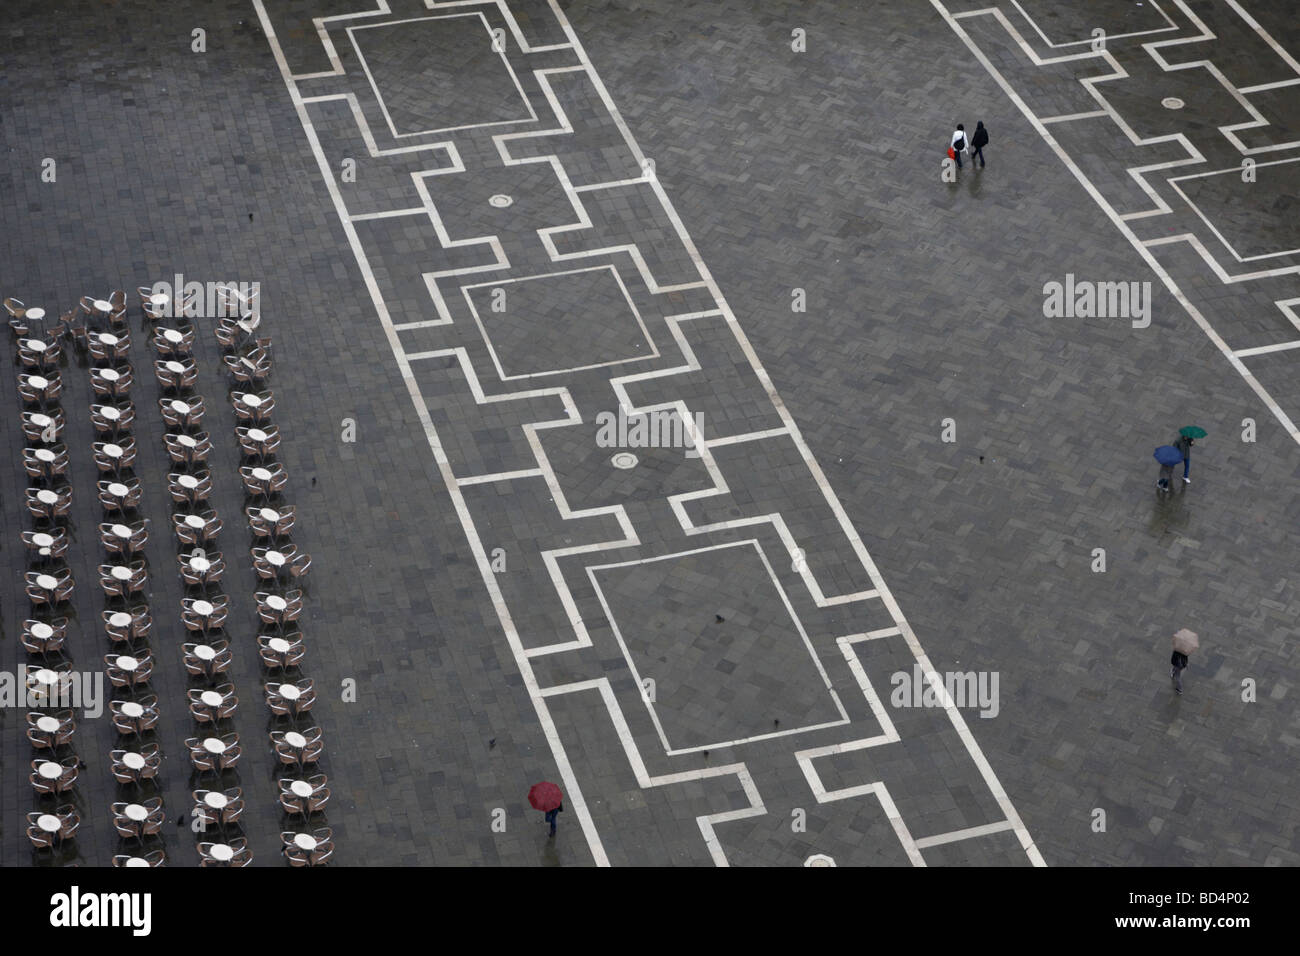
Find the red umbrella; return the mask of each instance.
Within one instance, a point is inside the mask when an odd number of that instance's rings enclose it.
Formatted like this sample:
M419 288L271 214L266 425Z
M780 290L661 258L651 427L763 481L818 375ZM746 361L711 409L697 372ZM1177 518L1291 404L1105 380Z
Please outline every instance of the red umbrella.
M528 795L528 799L531 806L539 811L548 812L562 805L562 793L559 787L553 783L547 782L540 782L531 787Z

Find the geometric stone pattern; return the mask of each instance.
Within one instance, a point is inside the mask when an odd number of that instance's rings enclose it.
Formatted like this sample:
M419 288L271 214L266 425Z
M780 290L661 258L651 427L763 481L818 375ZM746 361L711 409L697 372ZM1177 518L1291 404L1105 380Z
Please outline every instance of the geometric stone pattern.
M1288 389L1271 391L1253 372L1261 357L1281 353L1294 364L1300 345L1300 229L1300 193L1296 151L1300 149L1300 116L1294 91L1300 82L1300 65L1240 3L1119 4L1097 8L1011 0L993 5L931 2L1131 244L1171 291L1184 298L1185 308L1298 444L1300 411ZM1252 285L1272 303L1248 327L1235 320L1236 304L1253 294ZM1249 71L1240 70L1242 38L1256 43L1259 53ZM1106 44L1097 49L1089 39L1093 29L1106 30ZM1207 268L1219 281L1207 287L1203 277ZM1286 105L1267 96L1290 91ZM1216 62L1231 57L1235 67L1221 69ZM1134 183L1145 197L1135 204ZM1072 135L1073 126L1086 127L1086 134ZM1048 104L1069 104L1059 112ZM1017 90L1033 90L1027 100ZM1269 381L1277 373L1269 362Z
M849 801L870 808L878 852L923 866L927 849L1009 832L1022 861L1042 865L1041 856L953 702L945 697L937 732L958 761L924 768L879 703L888 675L863 663L863 646L893 644L929 678L929 661L754 353L730 307L560 9L551 3L551 43L531 43L507 3L430 3L424 17L378 9L317 19L331 69L294 75L261 4L259 14L326 182L322 200L333 202L415 406L562 778L562 785L595 863L656 861L628 837L654 818L613 823L601 795L609 784L585 764L589 753L625 754L622 770L643 806L702 792L706 802L694 816L702 859L725 865L731 838L717 828L754 817L788 820L793 807ZM443 8L481 17L489 29L455 42L475 64L499 53L537 119L509 117L497 107L500 71L470 70L454 75L452 104L482 81L486 106L474 120L457 106L452 129L419 103L428 72L402 80L421 61L420 38L439 28ZM671 483L616 470L598 440L597 417L621 408L690 423L693 451L654 444L630 449ZM487 231L477 215L443 216L452 197L507 196L510 172L549 171L549 192L572 210L548 223L513 216L505 203ZM430 410L453 401L472 438L497 440L500 413L511 415L503 440L532 449L497 472L452 467ZM705 418L687 399L696 372L722 362L744 369L733 392L713 391ZM935 815L919 811L911 795L948 793L953 785L985 790L984 810ZM394 182L393 167L410 178L406 202L348 187L329 160L336 155L358 156L357 181ZM383 57L393 68L373 83L344 40L368 32L388 34ZM493 571L491 547L553 595L511 600L511 572ZM601 305L602 289L574 287L574 276L617 278L625 303ZM612 126L621 136L600 152L599 167L622 170L618 181L595 176L592 147ZM761 469L732 483L721 463L735 452ZM397 321L382 289L428 291L422 311L405 292ZM883 759L834 771L829 758L877 749ZM632 329L629 303L646 343L610 337L610 330ZM390 121L399 96L405 116L431 117L428 136L415 131L425 120ZM457 450L457 460L502 460L499 452ZM340 127L338 105L349 104L358 128ZM520 412L541 399L552 407L545 419ZM693 334L694 323L726 328L726 335ZM567 476L564 461L581 462L580 481ZM655 680L653 710L639 680ZM417 258L401 252L411 241L425 251Z

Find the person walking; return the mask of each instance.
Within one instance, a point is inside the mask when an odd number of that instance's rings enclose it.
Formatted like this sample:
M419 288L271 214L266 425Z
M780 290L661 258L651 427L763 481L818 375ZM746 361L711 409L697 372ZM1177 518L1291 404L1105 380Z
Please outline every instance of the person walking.
M1189 660L1188 655L1180 652L1176 648L1172 653L1170 662L1171 664L1171 679L1174 683L1176 691L1180 696L1183 692L1182 675L1183 670L1188 666Z
M984 156L982 150L989 140L987 132L982 121L977 121L977 127L971 139L971 148L972 166L974 166L975 157L978 157L981 169L985 166Z
M1190 449L1194 443L1195 439L1191 436L1180 434L1173 446L1179 450L1183 456L1183 465L1184 469L1182 477L1183 482L1187 484L1192 483L1189 476L1190 464Z
M953 151L958 169L962 168L962 154L967 148L967 142L963 124L958 123L954 132L953 132L950 146Z
M1173 649L1170 660L1171 668L1170 676L1179 695L1183 693L1182 672L1188 666L1189 654L1195 652L1199 647L1199 639L1197 634L1183 627L1172 636Z
M1174 470L1174 466L1170 465L1161 465L1158 479L1156 485L1159 490L1166 492L1170 491L1170 481L1173 475Z
M544 781L533 785L529 790L528 799L531 807L544 813L545 823L549 825L549 837L555 837L558 813L563 811L562 793L558 786L550 782Z
M554 837L556 833L557 822L558 814L563 811L563 803L546 812L544 816L545 822L549 824L549 836Z

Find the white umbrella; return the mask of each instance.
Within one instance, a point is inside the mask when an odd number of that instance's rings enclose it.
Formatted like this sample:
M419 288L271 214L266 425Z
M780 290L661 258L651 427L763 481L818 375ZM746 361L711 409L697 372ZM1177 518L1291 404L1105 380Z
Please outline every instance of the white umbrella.
M1189 655L1199 649L1199 640L1197 634L1185 628L1182 628L1172 636L1172 642L1174 649L1183 654Z

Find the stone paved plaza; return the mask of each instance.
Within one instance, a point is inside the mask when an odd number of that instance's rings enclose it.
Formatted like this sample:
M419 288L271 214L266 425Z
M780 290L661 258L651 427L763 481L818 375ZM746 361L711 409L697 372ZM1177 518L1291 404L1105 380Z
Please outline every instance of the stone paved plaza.
M1300 589L1300 23L1287 0L223 0L189 2L10 0L0 21L1 294L48 313L11 337L0 474L0 669L11 688L26 667L121 675L120 654L153 662L148 684L104 688L105 699L156 705L157 724L138 735L78 708L73 736L52 752L28 741L29 700L0 706L0 865L108 866L115 856L163 852L168 866L198 866L208 844L245 844L255 866L285 865L281 833L331 831L337 865L803 865L820 854L843 866L1286 866L1300 864ZM183 289L256 282L256 329L225 347L211 296L191 316L145 316L136 287ZM106 596L101 524L148 522L137 593ZM30 345L79 302L126 290L126 314L113 321L91 303L88 340L62 337L58 360L36 359ZM1192 450L1190 481L1158 494L1152 450L1194 423L1209 432ZM239 436L262 416L239 396L272 392L279 449L251 458ZM281 780L327 775L330 801L309 819L284 812ZM944 165L954 123L989 129L986 167ZM71 812L81 825L53 849L32 849L27 815ZM160 800L164 824L139 839L122 836L112 806ZM204 829L193 792L240 789L239 819ZM229 642L230 667L213 679L188 672L183 644ZM263 384L237 382L225 364L267 336L273 368ZM324 753L305 769L285 763L271 735L319 731ZM158 774L138 784L116 781L112 752L158 748ZM1169 680L1169 635L1185 626L1201 635L1179 696ZM187 739L239 741L234 767L198 770ZM153 617L149 634L115 643L101 616L140 607ZM198 544L176 538L173 514L214 510L223 528ZM566 797L554 839L527 794L544 779ZM63 647L43 656L23 649L31 624L67 619ZM225 560L222 580L188 584L180 572L196 546ZM214 687L240 700L231 716L201 724L190 703ZM37 793L32 762L53 759L77 780L60 794ZM32 604L32 571L75 582L59 605ZM130 435L137 458L127 471L96 462L96 445ZM211 441L206 463L176 463L168 449L182 432ZM256 508L295 509L291 533L259 537ZM311 555L304 577L275 572L257 548ZM131 401L134 424L105 432L90 407ZM115 512L96 482L139 482L139 502ZM186 389L168 388L154 362L172 357L198 373ZM19 394L20 374L62 382L53 404ZM279 624L264 595L301 591L303 612ZM285 715L281 685L310 683L314 707ZM272 636L305 650L293 667L266 666ZM194 599L229 607L219 630L196 624ZM41 475L36 448L67 452L67 470ZM288 481L268 495L249 488L257 465ZM67 553L41 557L31 531L57 534ZM195 335L173 356L157 328ZM105 367L135 379L106 399ZM211 478L211 490L185 492L179 474ZM1068 309L1050 308L1050 283L1067 289ZM38 518L42 489L61 514Z

